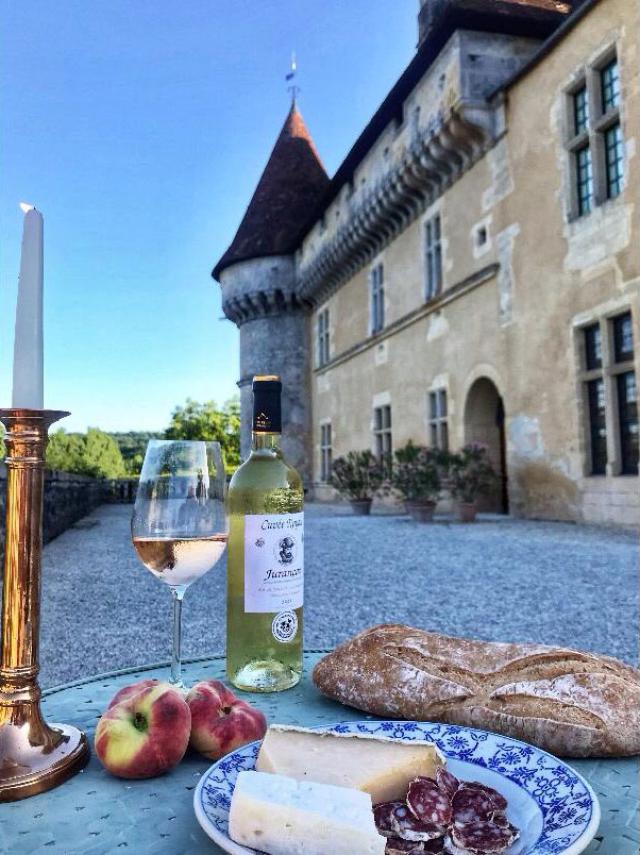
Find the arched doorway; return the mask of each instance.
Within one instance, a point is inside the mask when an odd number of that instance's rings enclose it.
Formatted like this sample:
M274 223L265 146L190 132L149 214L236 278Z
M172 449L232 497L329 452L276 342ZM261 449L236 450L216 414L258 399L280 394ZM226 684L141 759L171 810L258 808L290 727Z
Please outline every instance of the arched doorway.
M468 392L464 413L465 443L477 442L485 444L488 448L491 460L500 477L499 486L493 494L484 498L480 504L482 510L508 514L509 510L504 403L493 381L486 377L481 377L475 381Z

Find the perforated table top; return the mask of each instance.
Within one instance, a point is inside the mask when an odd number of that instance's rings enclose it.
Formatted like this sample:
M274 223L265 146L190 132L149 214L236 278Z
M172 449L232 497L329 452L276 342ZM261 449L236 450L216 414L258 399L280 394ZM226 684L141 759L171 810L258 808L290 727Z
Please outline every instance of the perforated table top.
M218 855L222 851L201 831L192 808L193 790L211 762L190 753L181 764L165 776L145 781L124 781L109 776L94 756L83 771L58 788L22 801L0 805L0 852L15 855L63 853L67 855L104 855L108 853L169 855ZM640 759L606 761L575 761L571 764L587 778L600 798L603 820L596 837L586 852L591 855L637 855L640 851L640 826L638 808ZM117 689L138 679L149 677L167 679L168 665L154 666L144 669L120 671L47 691L42 703L47 721L73 724L86 730L92 742L96 721ZM305 679L292 691L270 695L255 695L251 697L271 721L311 726L366 718L362 713L348 709L321 697L310 683L309 674L321 652L310 652L305 655ZM218 657L189 662L185 667L185 681L191 684L206 678L223 678L224 662Z

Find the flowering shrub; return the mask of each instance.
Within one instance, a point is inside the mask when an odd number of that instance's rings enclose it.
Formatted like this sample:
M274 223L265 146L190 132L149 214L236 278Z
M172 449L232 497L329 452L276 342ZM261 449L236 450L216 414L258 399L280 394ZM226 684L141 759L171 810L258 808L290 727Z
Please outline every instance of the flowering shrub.
M405 447L397 450L390 478L391 484L407 501L437 501L441 490L443 470L446 466L448 456L441 450L415 445L410 440Z
M351 500L363 500L372 499L384 482L384 471L381 463L369 449L363 451L351 451L344 457L337 458L333 463L330 483L338 492Z
M450 456L449 469L449 485L452 495L460 502L471 503L475 502L479 495L488 491L497 483L498 477L490 461L487 447L479 443L472 443L465 446L458 452Z

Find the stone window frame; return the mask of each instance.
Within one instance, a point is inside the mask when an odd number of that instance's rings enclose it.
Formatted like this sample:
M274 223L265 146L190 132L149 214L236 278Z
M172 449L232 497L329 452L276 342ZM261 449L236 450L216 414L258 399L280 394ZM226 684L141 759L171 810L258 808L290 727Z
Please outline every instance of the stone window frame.
M320 423L320 483L329 483L332 472L333 452L332 422L329 419Z
M637 378L637 356L640 349L636 315L629 303L616 307L595 316L575 327L575 347L578 363L579 411L583 441L583 476L589 478L616 477L637 477L640 472L623 472L620 414L617 377L632 371ZM591 416L588 384L601 379L604 384L606 438L606 464L603 472L594 472L591 433ZM634 350L630 360L616 362L614 333L615 321L627 314L631 315L632 327L634 335ZM601 363L590 368L587 361L586 331L597 326L600 331Z
M393 447L392 438L392 409L390 403L385 403L373 407L373 423L374 453L376 457L385 467L389 471L392 464Z
M442 293L443 283L442 220L440 211L436 211L423 222L424 245L425 283L425 296L426 302L434 299Z
M328 364L330 360L330 310L328 306L317 312L316 327L316 339L317 343L316 356L317 367L320 368Z
M615 105L606 110L603 98L602 74L613 62L617 63L619 81L620 77L620 60L617 45L613 44L604 49L596 58L579 71L565 91L565 144L567 155L570 193L568 203L568 217L571 222L587 216L596 208L619 197L624 189L626 173L626 157L623 128L623 100L620 82L618 100ZM616 183L617 190L612 194L608 160L608 145L616 128L620 129L616 138L616 164L621 166ZM584 172L590 172L591 191L589 204L585 204L579 193L579 162L583 164ZM577 119L581 114L576 108L576 97L586 90L587 123L579 127ZM584 155L588 151L588 162Z
M369 326L371 335L375 335L382 331L385 327L385 284L384 263L380 261L373 265L369 273L369 296L370 312L369 310L370 321Z
M429 390L427 397L428 418L429 430L429 441L430 447L439 449L445 451L449 451L449 421L448 388L441 386Z

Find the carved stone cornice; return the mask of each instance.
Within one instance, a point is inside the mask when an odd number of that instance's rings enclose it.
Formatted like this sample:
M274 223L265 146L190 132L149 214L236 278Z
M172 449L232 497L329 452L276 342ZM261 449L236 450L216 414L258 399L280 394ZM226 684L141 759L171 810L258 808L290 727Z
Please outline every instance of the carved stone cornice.
M222 307L225 317L233 322L239 327L246 322L260 318L277 316L287 313L308 312L312 307L311 301L302 298L294 292L287 292L279 289L271 290L257 290L237 295L223 300Z
M439 116L426 133L415 137L383 177L351 207L348 217L332 239L325 243L313 259L298 271L298 294L303 302L316 303L321 301L356 273L400 233L481 157L495 142L497 125L496 110L483 101L460 103L445 116Z

